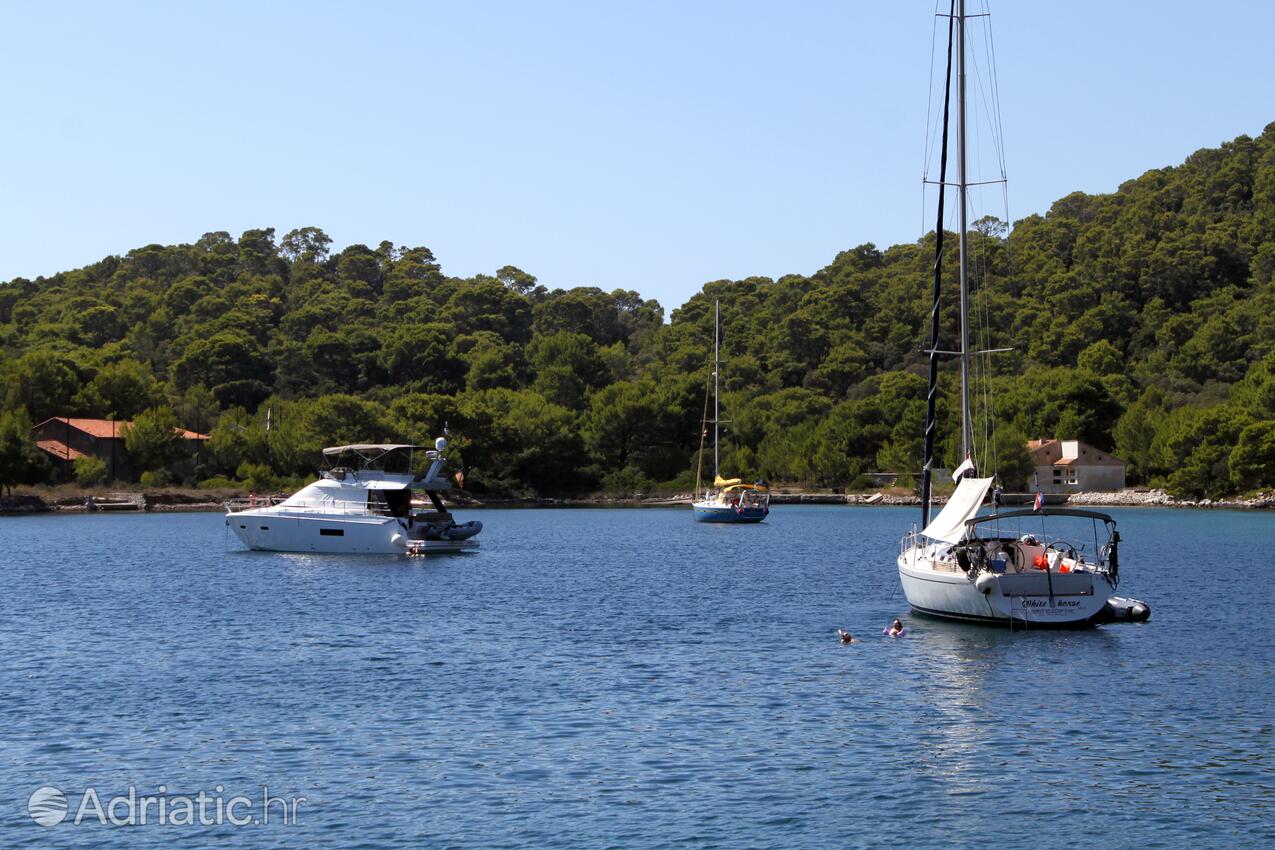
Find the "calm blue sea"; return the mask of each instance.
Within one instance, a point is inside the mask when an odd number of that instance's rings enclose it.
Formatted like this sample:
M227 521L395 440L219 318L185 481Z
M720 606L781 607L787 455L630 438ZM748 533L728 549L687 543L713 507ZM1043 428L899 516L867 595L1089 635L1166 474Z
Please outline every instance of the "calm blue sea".
M1124 537L1121 590L1152 604L1151 622L1062 633L941 624L909 617L894 567L900 533L916 519L914 509L779 506L761 527L697 525L685 509L466 511L486 524L481 554L419 560L280 555L242 551L216 514L0 518L0 846L488 848L757 848L1062 846L1147 847L1268 847L1275 843L1275 645L1271 559L1275 513L1116 511ZM139 822L133 796L207 797L205 816L219 825ZM28 814L28 798L42 786L62 791L69 808L63 823L42 828ZM233 814L261 820L263 785L272 798L269 824L233 826L224 819L228 799L243 795ZM880 630L894 616L904 617L910 635L891 641ZM120 827L99 823L93 799L105 810L112 797ZM839 645L837 626L863 636L861 644ZM301 796L294 823L282 824L280 811Z

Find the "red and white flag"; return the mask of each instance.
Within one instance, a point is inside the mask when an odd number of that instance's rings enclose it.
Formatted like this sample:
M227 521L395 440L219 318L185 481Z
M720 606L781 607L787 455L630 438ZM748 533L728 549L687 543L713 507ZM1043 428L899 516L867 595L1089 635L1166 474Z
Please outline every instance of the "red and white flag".
M1038 491L1035 496L1035 498L1033 510L1038 511L1043 507L1044 502L1043 493Z

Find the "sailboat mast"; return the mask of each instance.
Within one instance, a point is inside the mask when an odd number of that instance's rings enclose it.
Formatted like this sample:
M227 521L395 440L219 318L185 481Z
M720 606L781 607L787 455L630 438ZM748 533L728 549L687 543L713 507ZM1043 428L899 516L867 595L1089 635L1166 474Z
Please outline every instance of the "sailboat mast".
M970 402L970 359L968 305L969 292L967 256L968 206L967 197L968 191L966 149L967 124L965 40L965 0L958 0L957 22L958 134L957 144L959 203L960 304L961 339L962 445L964 458L972 457L972 424Z
M944 217L947 181L949 116L951 85L955 0L951 1L948 17L948 40L944 75L942 135L940 146L940 158L935 235L935 253L933 269L933 295L930 318L929 367L926 414L923 447L923 462L921 492L922 504L922 527L928 525L930 517L937 399L940 328L940 315L945 234Z
M719 476L719 451L718 447L720 411L719 394L720 358L719 346L720 340L720 301L715 301L714 337L714 438L713 442L714 452L714 476Z

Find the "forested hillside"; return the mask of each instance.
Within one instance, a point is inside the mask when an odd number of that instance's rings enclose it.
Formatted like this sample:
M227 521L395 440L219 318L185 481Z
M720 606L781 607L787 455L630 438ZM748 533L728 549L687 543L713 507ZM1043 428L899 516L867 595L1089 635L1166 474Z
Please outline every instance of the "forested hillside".
M692 481L711 366L713 301L722 301L725 349L723 415L730 418L722 466L733 474L828 486L862 485L868 471L912 472L919 468L933 233L917 244L847 249L814 275L713 282L671 314L636 292L545 288L529 273L508 265L489 276L450 278L426 246L354 245L334 255L322 230L304 227L277 238L273 229L207 234L188 245L150 245L81 269L0 284L0 479L25 481L51 474L22 444L33 421L66 415L169 421L213 435L196 477L238 477L258 486L312 471L322 445L387 440L429 442L447 422L469 489L524 493L625 492ZM1013 227L985 218L970 236L987 347L1013 347L1015 353L989 357L989 379L978 394L992 401L996 463L1009 487L1023 486L1028 467L1023 441L1042 436L1083 439L1129 460L1131 480L1162 484L1178 495L1213 496L1275 485L1275 128L1197 153L1180 166L1150 171L1107 195L1071 194ZM954 368L944 370L944 461L953 466ZM945 348L957 347L955 297L944 312ZM954 282L957 255L946 256Z

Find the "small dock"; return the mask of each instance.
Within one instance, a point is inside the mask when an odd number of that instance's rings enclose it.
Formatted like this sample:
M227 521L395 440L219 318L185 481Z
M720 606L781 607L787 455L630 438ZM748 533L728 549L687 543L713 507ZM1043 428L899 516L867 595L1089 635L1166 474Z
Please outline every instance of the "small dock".
M111 493L104 497L87 496L85 500L85 509L91 512L145 511L147 507L144 495L140 493Z

